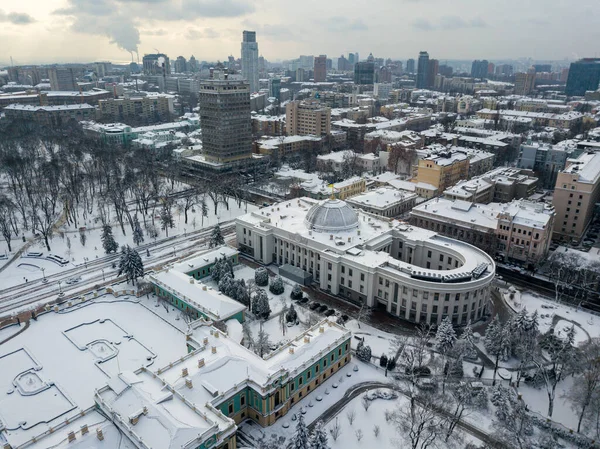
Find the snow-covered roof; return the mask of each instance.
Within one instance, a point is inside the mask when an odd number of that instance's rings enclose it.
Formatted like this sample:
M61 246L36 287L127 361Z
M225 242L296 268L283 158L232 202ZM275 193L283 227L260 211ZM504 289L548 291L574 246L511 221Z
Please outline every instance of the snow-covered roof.
M563 172L576 175L577 173L579 182L591 183L595 184L600 177L600 152L584 152L577 159L569 160L569 164Z
M149 278L151 282L155 284L196 308L207 316L212 320L219 321L224 320L246 309L242 304L202 283L187 275L179 271L171 269L153 274Z
M227 259L239 253L238 250L228 246L222 246L217 249L187 258L173 265L171 269L184 273L189 273L205 266L213 264L216 259L221 259L224 255Z
M416 194L389 188L382 187L372 191L366 192L348 199L348 203L358 206L368 206L376 208L384 209L397 204L402 204L413 199L418 198Z

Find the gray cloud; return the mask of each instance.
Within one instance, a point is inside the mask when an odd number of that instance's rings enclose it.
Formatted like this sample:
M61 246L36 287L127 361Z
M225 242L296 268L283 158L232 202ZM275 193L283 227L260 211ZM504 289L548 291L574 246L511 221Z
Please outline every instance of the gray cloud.
M188 28L184 35L184 37L191 40L206 39L212 39L220 37L220 34L211 28L202 29L192 28Z
M139 22L144 20L177 21L184 20L189 21L200 18L235 17L244 15L254 11L250 0L68 0L68 7L54 11L55 14L69 16L73 21L71 27L73 31L90 34L107 36L112 43L129 52L136 51L140 43L140 33ZM212 38L219 36L215 31L201 31L191 28L186 35L187 39ZM142 33L148 35L164 35L151 30L147 30Z
M328 31L337 32L360 31L368 30L368 26L364 22L362 19L349 20L348 18L340 16L334 16L329 18L320 20L319 21Z
M26 25L35 22L34 18L28 14L24 13L18 13L14 12L6 13L0 9L0 22L8 22L17 25Z
M272 38L281 41L288 41L293 40L297 41L302 39L288 26L283 24L265 24L263 25L251 20L245 20L241 23L244 29L256 31L259 38L262 37ZM235 34L241 36L241 31L236 31Z
M412 23L413 28L426 31L435 30L454 30L474 28L481 28L488 27L484 20L478 17L467 19L458 16L448 15L440 18L436 22L432 22L428 19L420 18L415 19Z
M168 32L164 29L160 29L144 30L140 30L140 34L142 35L153 36L163 36L167 35Z

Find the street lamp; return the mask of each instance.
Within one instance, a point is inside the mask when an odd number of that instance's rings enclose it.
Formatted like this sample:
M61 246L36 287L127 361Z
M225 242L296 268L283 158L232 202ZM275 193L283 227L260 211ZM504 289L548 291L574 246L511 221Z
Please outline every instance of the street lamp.
M59 289L59 293L62 293L61 282L59 279L58 283Z
M88 268L87 263L87 261L90 259L86 257L83 258L86 270Z
M43 267L41 267L41 270L43 274L43 282L46 282L47 281L45 277L45 268Z
M176 254L176 246L173 246L173 255L175 258Z
M103 281L105 281L105 274L103 269L101 269L103 277Z

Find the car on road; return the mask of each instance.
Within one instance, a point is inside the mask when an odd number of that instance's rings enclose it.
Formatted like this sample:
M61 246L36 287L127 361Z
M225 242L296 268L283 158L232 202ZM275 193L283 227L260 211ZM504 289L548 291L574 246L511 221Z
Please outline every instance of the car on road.
M316 309L318 313L323 313L329 308L326 305L322 305Z
M298 300L299 303L304 304L308 303L309 302L309 298L305 296L302 297L302 298Z
M329 317L335 314L335 310L333 309L329 309L323 314L327 317Z
M310 310L315 310L320 307L321 307L321 304L317 302L314 302L310 304L309 307Z

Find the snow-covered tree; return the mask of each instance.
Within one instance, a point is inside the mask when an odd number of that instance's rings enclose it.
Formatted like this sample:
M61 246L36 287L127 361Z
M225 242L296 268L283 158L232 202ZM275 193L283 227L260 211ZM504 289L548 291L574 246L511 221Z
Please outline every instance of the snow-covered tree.
M469 320L462 333L457 343L462 346L461 351L465 358L473 359L477 358L477 352L475 348L474 339L474 335L470 320Z
M104 250L106 254L115 253L119 247L113 236L111 225L105 224L102 228L102 233L101 238Z
M286 318L286 322L295 323L297 322L298 318L298 316L293 304L291 304L289 309L287 311L285 318Z
M484 341L484 345L489 355L493 356L495 361L494 363L493 384L495 385L498 366L500 360L507 360L512 340L512 336L510 330L510 326L504 326L499 320L498 315L496 315L486 330Z
M218 285L219 291L228 296L232 296L232 291L234 287L233 280L233 279L230 274L226 272L220 279ZM237 288L236 291L237 293Z
M200 204L201 208L201 224L203 227L203 222L205 217L208 217L208 212L209 212L207 204L205 198L203 197Z
M529 413L523 400L516 397L515 393L503 387L499 387L492 396L492 401L496 407L496 415L498 419L494 424L496 430L495 434L496 438L503 442L511 448L528 449L534 447L532 440L533 430L533 419Z
M290 295L291 299L294 300L298 300L302 298L303 294L302 290L299 284L295 284Z
M453 347L455 343L457 338L450 317L446 316L439 325L437 329L436 336L437 343L436 348L439 352L443 354L447 354Z
M250 326L250 322L247 320L245 320L242 325L242 345L246 347L247 348L252 349L254 346L254 340L252 334L252 332Z
M371 359L372 354L370 346L367 345L366 346L362 340L358 345L357 347L356 356L361 360L368 363L372 360Z
M322 422L318 422L315 427L313 433L310 443L310 449L329 449L328 438L327 434L325 430Z
M233 279L234 275L232 262L224 256L219 259L216 258L212 268L211 269L211 276L214 281L219 282L221 278L227 274Z
M385 368L385 366L386 368L388 363L388 359L387 355L383 354L380 357L380 366Z
M257 286L263 287L268 285L269 277L267 270L263 267L260 267L255 270L255 282Z
M254 343L254 349L257 354L262 357L270 351L271 343L269 339L269 334L263 329L261 324L261 327L257 335L256 341Z
M220 246L226 243L225 242L225 241L221 231L221 229L219 224L217 224L213 229L210 238L209 243L209 247L211 248Z
M276 276L271 284L270 284L269 288L270 292L276 295L282 294L284 291L284 285L283 280L280 276Z
M252 313L258 317L267 320L271 312L268 295L263 289L257 289L255 296L252 300Z
M250 295L249 290L245 283L244 279L239 280L235 281L235 285L236 289L234 298L239 302L248 307L250 304Z
M292 437L290 447L293 449L309 449L310 440L308 430L304 420L304 417L302 413L297 414L298 417L295 431Z
M133 242L138 246L142 243L144 242L144 234L139 222L137 215L135 215L133 220Z
M581 346L576 363L576 368L579 373L568 392L567 396L570 400L572 410L578 414L578 421L577 432L580 432L585 417L599 415L592 410L598 406L598 399L600 395L600 339L595 338Z
M119 269L118 276L125 275L128 283L131 279L133 285L135 283L136 279L144 275L144 269L142 260L138 252L127 245L122 247L120 260L119 261Z

